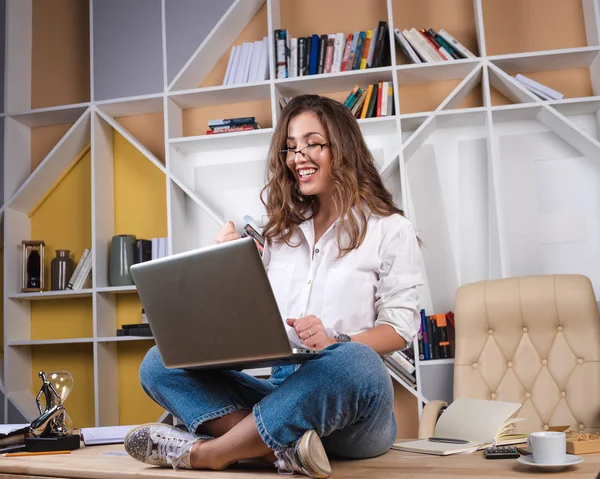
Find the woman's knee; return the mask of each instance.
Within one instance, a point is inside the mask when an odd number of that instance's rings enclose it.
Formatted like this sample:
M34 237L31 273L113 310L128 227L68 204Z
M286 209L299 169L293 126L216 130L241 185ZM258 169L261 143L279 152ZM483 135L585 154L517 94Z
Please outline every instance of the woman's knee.
M161 373L167 370L164 365L159 352L156 346L149 349L142 361L139 372L141 384L145 388L152 388L152 385L159 381L160 381Z
M391 386L391 381L386 368L382 360L374 350L370 347L361 343L352 342L335 345L331 348L332 370L337 371L338 381L348 381L350 386L365 386L370 388L374 388L380 391Z

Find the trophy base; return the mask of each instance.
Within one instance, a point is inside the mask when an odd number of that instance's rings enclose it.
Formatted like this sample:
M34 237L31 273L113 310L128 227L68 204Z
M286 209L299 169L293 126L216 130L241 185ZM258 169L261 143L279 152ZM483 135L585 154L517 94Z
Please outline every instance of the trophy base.
M71 435L56 437L30 437L25 439L25 450L28 452L56 451L80 449L80 435L71 434Z

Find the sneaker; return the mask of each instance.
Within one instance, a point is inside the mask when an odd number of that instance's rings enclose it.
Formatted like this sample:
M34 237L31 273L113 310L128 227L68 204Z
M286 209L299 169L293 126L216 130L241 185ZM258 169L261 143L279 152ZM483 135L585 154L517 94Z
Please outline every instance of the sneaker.
M318 435L313 429L305 432L301 438L292 446L286 449L274 452L278 460L275 465L278 469L279 473L286 474L298 473L306 475L313 478L328 478L331 474L331 467L326 452Z
M197 437L191 433L169 425L158 423L152 423L139 426L128 432L124 440L124 445L128 454L135 459L146 464L167 467L191 469L190 454L193 444L197 442L209 438L204 436Z

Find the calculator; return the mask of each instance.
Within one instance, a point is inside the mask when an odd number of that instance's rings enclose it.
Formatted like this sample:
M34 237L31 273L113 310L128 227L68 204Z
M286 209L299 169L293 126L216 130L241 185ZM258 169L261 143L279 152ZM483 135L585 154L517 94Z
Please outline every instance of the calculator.
M493 446L485 449L484 454L485 459L500 459L519 458L520 454L515 447L507 446Z

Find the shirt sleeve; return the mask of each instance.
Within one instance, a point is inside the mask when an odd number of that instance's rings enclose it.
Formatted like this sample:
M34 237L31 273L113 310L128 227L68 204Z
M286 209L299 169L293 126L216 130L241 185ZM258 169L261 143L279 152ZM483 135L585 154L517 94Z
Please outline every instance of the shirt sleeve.
M406 347L410 346L416 337L420 327L420 311L417 287L423 284L421 268L422 262L420 249L413 226L407 219L401 217L399 222L394 222L383 236L380 252L381 263L378 281L376 287L376 298L375 307L376 315L375 326L386 324L392 327L407 342Z

